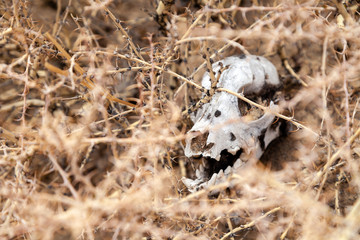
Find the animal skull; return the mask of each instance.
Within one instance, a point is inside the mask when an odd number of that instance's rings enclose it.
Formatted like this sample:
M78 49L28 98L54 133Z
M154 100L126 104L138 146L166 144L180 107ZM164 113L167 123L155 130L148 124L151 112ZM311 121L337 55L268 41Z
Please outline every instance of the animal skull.
M195 191L201 188L205 188L224 180L225 177L232 173L234 168L238 168L247 157L252 156L260 158L264 150L272 140L279 136L279 127L272 126L275 117L272 113L259 114L259 110L249 114L244 114L244 107L239 104L237 97L226 92L221 91L214 94L209 102L204 104L192 117L194 124L189 133L190 137L186 139L186 143L185 154L188 158L201 157L207 161L228 161L224 155L232 155L240 158L231 167L230 165L225 169L213 174L211 177L206 175L204 170L207 166L201 165L199 170L195 171L197 179L182 178L183 182L191 192ZM213 71L217 75L222 66L229 66L222 73L216 88L224 88L232 91L238 93L242 92L245 96L258 96L264 93L269 89L274 89L280 85L279 78L275 66L264 57L251 55L242 55L238 56L232 56L217 62L212 65ZM202 86L207 89L211 89L211 80L208 72L203 77L202 82ZM277 107L271 100L269 108L275 110Z

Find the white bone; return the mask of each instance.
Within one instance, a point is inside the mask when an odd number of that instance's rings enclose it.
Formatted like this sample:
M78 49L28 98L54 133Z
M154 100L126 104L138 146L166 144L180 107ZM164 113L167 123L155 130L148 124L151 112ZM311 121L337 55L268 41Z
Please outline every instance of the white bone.
M232 167L230 166L228 166L225 170L224 172L227 177L232 171Z
M241 148L246 151L252 147L253 139L258 137L273 121L274 115L270 113L266 113L258 119L251 122L244 122L241 118L241 113L238 106L238 97L225 92L216 92L210 101L202 106L193 118L194 125L188 133L196 133L203 134L208 133L204 149L197 149L192 146L192 141L196 136L189 137L186 141L185 155L188 157L199 156L209 157L214 159L219 160L221 151L226 150L230 153L234 154ZM228 66L230 67L221 74L217 87L228 89L235 92L243 92L246 94L258 94L266 88L279 86L280 82L275 66L263 57L250 55L241 55L245 57L237 56L229 57L213 64L213 71L217 75L220 68L221 62L224 67ZM205 89L210 89L211 85L211 81L208 72L203 76L202 85Z
M240 166L241 168L241 166L243 163L239 157L238 161L237 159L233 166L234 169L238 169Z
M216 181L217 177L217 173L214 173L211 178L207 183L207 187L210 187L214 185Z
M198 169L197 168L195 174L197 178L201 178L202 177L201 173L202 172Z
M221 91L214 94L209 102L204 104L191 118L194 123L193 127L189 130L189 136L186 140L185 155L189 158L196 156L215 159L219 161L221 157L221 152L225 150L234 155L241 149L244 155L251 156L253 152L255 157L260 158L264 150L270 142L279 136L279 128L270 128L275 116L268 112L254 120L249 121L241 114L238 103L238 98L231 94ZM230 90L237 93L259 95L270 88L275 88L279 86L280 82L276 68L273 64L263 57L251 55L242 55L238 56L231 56L215 63L212 66L214 72L217 77L222 66L224 67L229 66L222 73L216 87ZM230 167L225 168L225 176L223 170L213 174L210 180L206 179L204 169L201 165L200 171L196 171L196 175L197 179L194 180L183 178L183 182L190 191L193 192L201 188L209 187L222 181L234 170ZM202 86L207 89L211 89L211 81L209 73L205 73L202 80ZM236 169L243 165L243 161L239 158L234 164L232 168ZM272 102L270 102L270 110L277 111L277 106ZM259 140L259 136L263 136L263 147L262 149Z

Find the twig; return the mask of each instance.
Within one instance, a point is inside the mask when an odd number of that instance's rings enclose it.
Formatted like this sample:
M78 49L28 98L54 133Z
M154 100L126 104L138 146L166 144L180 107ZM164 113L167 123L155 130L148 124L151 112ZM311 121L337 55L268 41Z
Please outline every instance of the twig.
M71 62L72 58L70 55L48 32L44 34L47 39L55 45L55 46L68 61ZM137 106L133 104L119 99L115 97L106 90L102 88L103 93L107 96L106 97L109 101L118 102L118 103L132 108L136 107ZM81 83L83 85L91 90L95 88L95 84L91 81L89 77L85 77L86 81L82 80ZM78 63L74 62L74 67L76 71L82 75L84 75L85 71L85 70L82 69Z
M72 57L71 56L57 41L50 33L46 32L44 35L48 40L54 44L54 45L66 59L69 63L70 62ZM90 89L92 89L94 88L94 84L90 79L86 77L86 81L82 80L81 84ZM84 71L75 61L75 67L74 67L77 72L82 75L83 74L85 73L85 69Z
M66 19L68 15L70 7L72 3L72 0L69 0L68 3L67 7L65 9L64 15L62 20L59 25L61 26L58 26L58 18L56 20L55 27L54 25L53 33L55 33L55 36L58 36L62 28L66 21ZM61 17L60 16L60 15L61 6L59 6L60 5L62 4L58 2L58 7L59 8L60 8L59 10L58 8L59 13L59 16L56 17Z
M139 67L123 68L118 68L120 69L106 71L106 74L125 73L123 72L136 71L141 70L143 71L151 69L151 67L149 67L139 66Z
M17 143L18 139L18 135L17 137L16 134L2 127L0 127L0 137L4 137L5 139L10 141L14 143Z
M333 0L332 1L335 5L340 14L343 16L347 24L351 25L354 24L354 20L353 19L347 11L342 2L343 1Z
M188 37L193 29L198 23L202 18L204 15L204 13L201 13L197 18L191 25L185 33L180 40L182 40ZM173 50L171 55L167 58L163 65L163 67L167 66L172 58L175 54L179 48L179 45L176 45Z
M356 138L359 137L360 133L360 128L358 128L354 135L353 135L337 150L327 162L324 166L322 170L318 172L313 180L310 185L311 186L315 185L320 179L324 173L328 171L330 167L338 158L343 150L349 147Z
M25 106L24 105L24 103L19 101L17 102L11 103L4 105L2 105L0 109L0 113L9 111L10 110L16 108ZM45 105L45 102L43 100L37 99L27 99L26 104L26 106L31 106L29 105L41 107Z
M64 184L70 191L74 197L75 199L79 199L79 196L77 192L70 182L67 175L68 175L61 167L58 163L55 156L54 157L53 153L49 153L48 155L56 170L58 171L62 178L64 182Z
M231 46L239 48L244 54L249 55L251 54L246 50L244 46L237 42L236 43L237 38L234 38L233 40L225 38L214 36L202 36L200 37L191 37L180 40L175 43L176 45L188 42L195 41L200 41L209 40L218 41L216 42L222 41L226 42L226 46L225 44L218 52L222 52L223 50L229 46ZM213 54L209 57L211 58L215 57L215 54ZM201 69L202 65L199 65L201 66L197 69ZM204 62L204 66L206 63L207 62ZM193 72L192 76L194 74Z
M280 239L280 240L284 240L285 239L288 232L293 225L294 221L295 218L297 214L295 213L292 218L290 222L284 232L281 234Z
M221 239L222 240L223 240L231 236L237 232L238 232L247 228L253 227L256 223L270 215L280 210L281 208L282 207L277 207L267 212L261 216L247 224L241 226L236 228L224 235Z
M64 76L68 76L69 75L69 71L65 70L63 70L53 65L48 62L45 62L45 66L44 64L45 68L46 68L50 71Z
M343 77L343 86L345 98L344 101L345 102L344 107L345 114L346 120L345 125L346 137L348 138L350 135L350 117L349 106L349 102L350 96L348 90L348 85L347 80L348 82L346 67L346 57L344 53L343 52L343 56L341 68L342 71L341 74ZM344 47L347 44L345 40Z
M134 110L131 109L131 110L124 111L115 115L114 115L110 117L105 120L105 119L97 121L93 123L91 123L95 126L101 123L105 123L107 121L118 118L119 117L121 117L134 111ZM76 132L78 132L88 127L86 126L85 126L75 129L70 133L67 135L70 135ZM110 131L114 132L116 132L119 130L117 129L114 129ZM95 133L94 135L96 135Z
M142 60L144 60L140 53L138 51L135 45L125 29L122 27L121 22L120 20L116 18L114 14L105 6L103 6L105 11L110 17L114 23L115 25L121 32L122 33L129 44L132 50L135 54L136 56ZM101 4L100 0L96 0L97 3Z
M220 68L221 67L218 72L216 78L213 70L210 71L210 75L211 85L210 89L206 89L206 93L204 95L197 103L186 110L182 112L182 114L185 118L190 112L194 112L206 103L210 102L217 89L217 85L223 72L229 68L229 66L226 66L224 67L221 62L220 64ZM210 59L208 55L208 53L206 56L208 64L209 65L211 66Z
M287 56L285 52L285 51L283 43L280 47L280 56L283 62L285 67L291 75L297 79L304 87L308 87L308 84L300 78L298 74L296 73L295 72L291 66L290 65Z
M288 117L277 112L272 111L270 108L266 107L254 102L240 94L234 92L230 90L223 88L219 88L216 90L220 91L227 92L252 105L266 112L269 112L280 118L281 118L290 122L296 126L300 129L304 129L312 133L316 136L318 136L320 135L313 130L295 121L292 117Z
M203 88L199 85L192 81L170 70L166 70L163 68L156 65L153 66L153 67L158 70L165 72L177 78L182 80L195 87L202 90ZM133 61L140 63L149 67L152 67L152 64L142 60L130 57L131 56L126 56L122 54L116 53L114 55L120 58L128 60ZM102 51L97 52L99 53L108 54L112 54L107 52Z
M56 36L58 34L57 32L57 28L59 24L60 20L61 8L61 0L57 0L57 8L56 12L55 23L53 27L52 34Z
M335 185L335 210L337 215L339 216L341 215L340 206L339 195L340 190L340 186L342 179L344 175L344 172L341 170L340 174L338 174Z
M13 8L16 24L17 28L18 27L20 26L19 15L18 11L19 7L19 1L15 0L12 0L13 4Z
M175 136L169 137L161 136L149 137L140 139L138 138L123 138L109 137L89 138L85 138L82 142L94 144L105 143L129 144L140 144L153 143L151 144L160 143L166 143L173 144L185 139L187 137L184 135L178 135L180 136Z
M211 12L212 13L220 13L238 11L244 12L257 11L275 11L273 10L279 11L294 10L299 11L303 10L318 11L332 11L336 8L327 6L326 8L322 7L304 7L300 6L288 7L277 7L279 6L273 7L258 6L244 7L239 7L234 5L228 8L217 9L213 9L209 8L202 10L203 13ZM335 1L337 0L332 0Z

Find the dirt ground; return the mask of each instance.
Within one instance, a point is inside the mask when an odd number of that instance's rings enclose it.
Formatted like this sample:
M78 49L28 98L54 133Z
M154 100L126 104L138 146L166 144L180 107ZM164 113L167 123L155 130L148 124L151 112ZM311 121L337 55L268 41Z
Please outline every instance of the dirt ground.
M0 239L360 239L360 202L358 198L360 183L360 105L360 43L359 4L356 0L333 1L185 0L0 0ZM194 177L199 160L186 158L184 152L186 133L193 125L188 115L202 98L201 78L211 63L235 54L252 54L266 57L276 66L282 85L276 92L279 109L277 120L286 122L288 129L285 135L273 141L259 160L250 161L225 181L211 188L192 193L183 184L181 177ZM269 110L269 106L265 104L262 109Z

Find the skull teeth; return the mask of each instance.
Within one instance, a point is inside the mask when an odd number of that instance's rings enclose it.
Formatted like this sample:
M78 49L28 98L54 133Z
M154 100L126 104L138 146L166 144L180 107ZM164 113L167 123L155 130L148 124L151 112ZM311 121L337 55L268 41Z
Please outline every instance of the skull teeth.
M201 178L201 173L199 169L196 169L196 170L195 174L198 179Z
M229 175L231 173L232 169L232 168L233 167L229 166L225 169L225 173L224 171L225 175Z
M196 179L191 179L183 177L182 181L187 188L190 192L195 192L199 190L204 188L206 189L226 181L226 179L230 177L233 174L234 170L238 169L242 164L243 162L239 159L235 162L233 167L229 166L224 170L221 169L218 173L213 173L211 177L207 182L206 179L206 175L205 171L204 164L200 164L200 168L196 170Z
M217 175L218 174L214 173L211 178L207 183L207 187L211 187L211 186L215 185L216 180L217 176Z
M224 171L222 170L220 170L217 176L216 183L217 184L219 184L225 180L225 178Z
M205 165L203 164L205 163L201 164L199 168L201 173L204 173L205 170L204 169Z
M238 169L242 164L243 163L240 158L237 160L236 160L233 166L235 169Z

